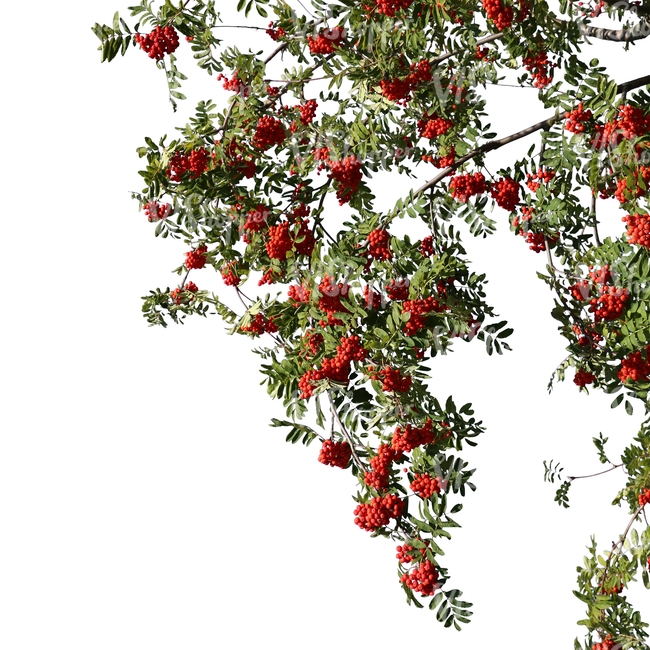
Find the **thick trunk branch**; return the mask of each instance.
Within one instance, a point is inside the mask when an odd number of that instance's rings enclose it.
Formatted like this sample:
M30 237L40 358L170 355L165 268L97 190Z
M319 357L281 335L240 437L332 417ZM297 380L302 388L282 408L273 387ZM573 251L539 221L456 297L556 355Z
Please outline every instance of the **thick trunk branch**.
M645 39L650 35L650 21L644 19L633 27L626 29L618 29L620 30L602 28L584 24L580 24L580 31L582 35L595 38L602 40L606 40L618 42L630 42Z

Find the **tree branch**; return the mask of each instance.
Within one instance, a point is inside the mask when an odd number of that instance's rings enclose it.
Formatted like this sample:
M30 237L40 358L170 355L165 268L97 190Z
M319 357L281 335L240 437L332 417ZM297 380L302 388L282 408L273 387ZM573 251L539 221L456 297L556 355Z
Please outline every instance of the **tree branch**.
M541 130L546 130L560 121L564 118L564 113L556 113L556 115L539 122L527 128L498 140L494 140L486 143L480 146L459 159L452 165L448 167L413 193L414 199L427 190L432 188L466 162L480 155L500 148L512 142L516 141ZM617 93L620 94L650 84L650 74L621 84L617 88Z
M580 23L580 31L582 35L599 39L618 42L631 42L647 38L650 34L650 21L643 19L632 28L617 30L597 27Z

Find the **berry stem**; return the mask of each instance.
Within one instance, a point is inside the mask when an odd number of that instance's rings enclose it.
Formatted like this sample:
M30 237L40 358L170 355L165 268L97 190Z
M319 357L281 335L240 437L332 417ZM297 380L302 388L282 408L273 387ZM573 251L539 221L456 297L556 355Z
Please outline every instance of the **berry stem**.
M337 423L350 446L352 455L359 468L364 471L368 471L367 467L362 462L355 449L354 443L350 434L340 419L332 397L331 390L327 391L331 412L333 417Z

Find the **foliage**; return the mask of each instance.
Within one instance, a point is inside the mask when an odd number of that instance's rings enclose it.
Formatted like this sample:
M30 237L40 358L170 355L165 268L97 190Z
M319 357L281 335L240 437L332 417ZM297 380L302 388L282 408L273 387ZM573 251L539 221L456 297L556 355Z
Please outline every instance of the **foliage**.
M583 60L580 47L589 38L631 43L649 35L650 3L560 1L559 6L524 0L370 0L366 3L312 0L310 9L280 0L240 0L237 9L251 21L231 28L259 30L268 52L245 52L214 35L224 25L213 1L143 2L130 8L133 28L117 13L111 25L94 25L103 60L110 61L133 46L146 52L164 72L174 110L185 78L173 54L179 46L190 48L199 68L216 77L233 96L223 109L206 99L174 139L147 139L138 152L144 163L142 193L133 193L159 236L183 239L189 247L176 288L152 291L144 300L143 312L152 326L215 310L236 334L261 339L262 372L269 396L283 401L287 418L271 420L292 443L321 442L320 462L350 469L359 480L355 523L371 533L398 541L399 579L410 604L427 598L440 623L460 629L472 613L440 559L467 491L476 489L461 453L484 430L469 404L458 407L451 397L440 400L428 390L429 362L457 344L481 341L489 354L507 351L511 330L486 301L484 275L471 269L460 232L483 238L493 233L500 215L508 215L511 230L548 261L542 279L556 296L552 313L569 351L551 381L563 380L570 367L581 391L591 386L616 396L612 404L631 414L635 400L647 410L650 381L650 215L648 211L650 119L649 77L626 81L612 79L597 59ZM650 500L649 421L616 465L606 456L603 434L594 440L600 462L626 474L627 482L614 501L630 511L630 525L606 554L592 541L574 593L587 607L585 648L646 648L646 627L624 590L638 575L649 588L650 529L635 530ZM549 118L497 140L480 89L504 81L534 88ZM531 135L537 138L524 157L499 170L489 169L488 153ZM604 200L618 201L625 214L618 237L600 238L597 206ZM187 279L206 266L218 271L240 311ZM389 207L380 189L386 174L404 174L413 188ZM571 478L554 462L545 465L545 480L561 482L555 501L567 508ZM619 22L617 30L600 27L599 13ZM271 26L256 26L255 16L272 16ZM431 178L418 187L418 176Z

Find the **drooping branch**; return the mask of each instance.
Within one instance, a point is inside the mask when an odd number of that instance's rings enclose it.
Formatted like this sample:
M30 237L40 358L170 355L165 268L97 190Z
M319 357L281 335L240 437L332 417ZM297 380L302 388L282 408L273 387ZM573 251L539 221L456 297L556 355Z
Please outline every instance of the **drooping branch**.
M465 163L480 155L500 148L515 141L519 140L539 131L548 129L563 119L563 113L555 113L557 114L522 130L503 138L485 143L457 160L454 164L441 171L438 175L413 192L413 200L427 190L433 187ZM617 88L617 93L621 94L640 87L650 84L650 74L621 84Z

